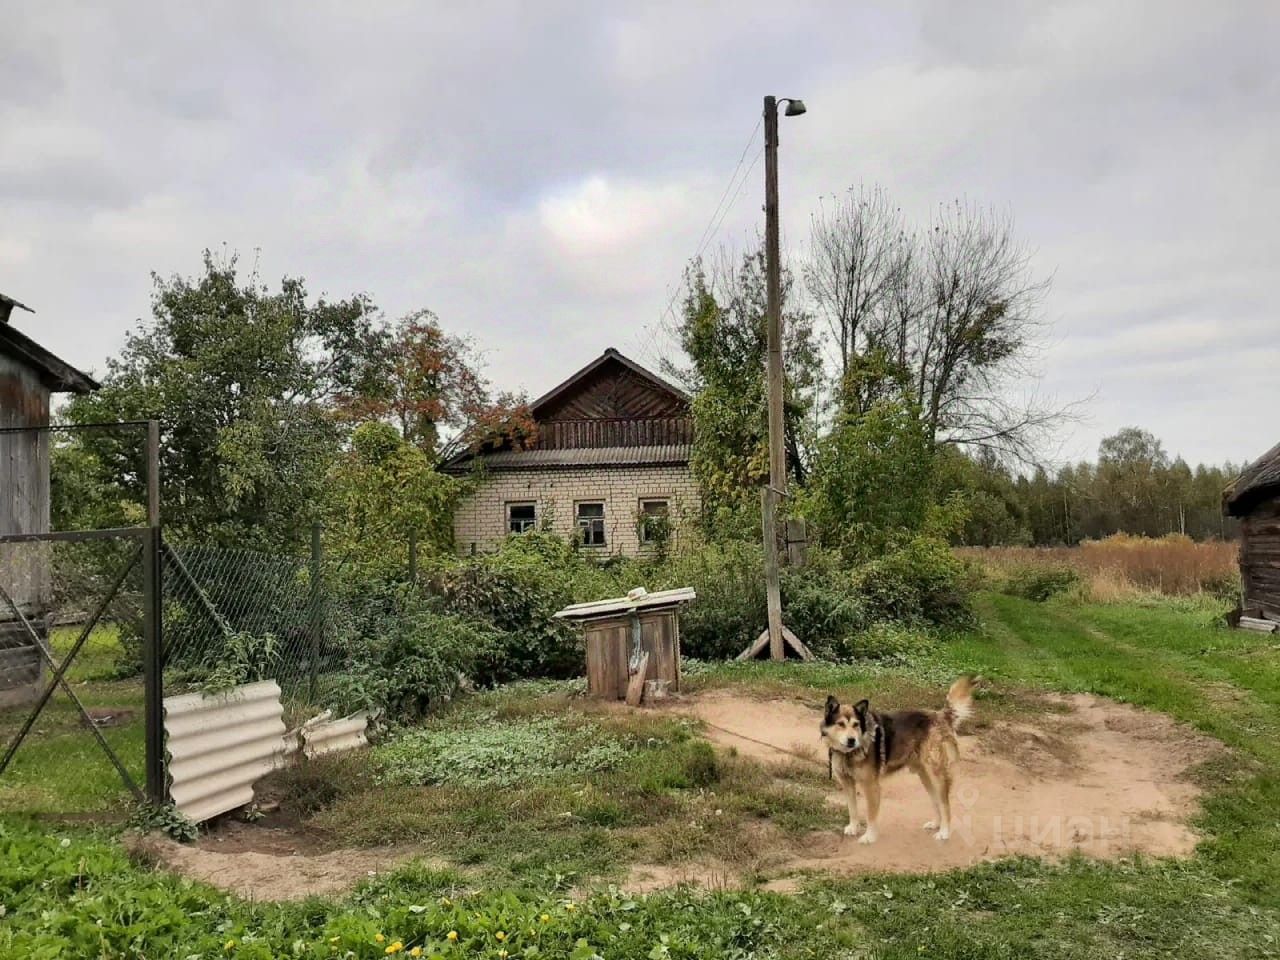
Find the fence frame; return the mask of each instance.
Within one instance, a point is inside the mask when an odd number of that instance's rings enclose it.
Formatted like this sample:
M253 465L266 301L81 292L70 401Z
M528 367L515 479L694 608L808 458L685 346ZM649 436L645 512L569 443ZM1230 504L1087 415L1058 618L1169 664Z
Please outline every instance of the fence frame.
M59 686L69 696L129 790L140 801L144 795L67 682L65 674L104 611L140 558L143 565L143 642L145 765L145 799L160 805L169 799L165 771L161 662L163 635L163 543L160 512L159 421L153 420L65 424L51 424L0 428L2 434L69 432L100 429L146 428L147 522L145 526L0 535L0 544L43 542L80 542L93 540L137 538L140 548L121 569L117 578L61 664L56 664L32 625L1 584L0 597L12 607L47 664L54 668L53 676L0 763L1 776Z

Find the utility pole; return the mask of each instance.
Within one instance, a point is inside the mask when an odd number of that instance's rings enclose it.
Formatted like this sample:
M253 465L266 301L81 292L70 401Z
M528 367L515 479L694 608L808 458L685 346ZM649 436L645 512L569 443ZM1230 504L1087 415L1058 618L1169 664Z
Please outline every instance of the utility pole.
M754 659L767 645L771 660L783 661L788 643L802 659L812 659L811 653L783 623L780 590L779 552L777 542L777 508L787 493L785 446L783 339L781 309L780 240L777 165L778 131L777 98L767 95L764 100L767 309L767 398L770 472L768 485L762 492L762 523L767 599L767 628L750 648L740 655L739 659ZM799 116L805 112L803 101L788 99L785 116Z

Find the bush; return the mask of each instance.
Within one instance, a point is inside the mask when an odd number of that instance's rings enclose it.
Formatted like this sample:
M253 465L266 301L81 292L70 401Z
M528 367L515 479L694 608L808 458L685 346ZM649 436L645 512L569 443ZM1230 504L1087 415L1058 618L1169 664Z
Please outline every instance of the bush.
M1044 566L1025 566L1012 571L1005 582L1001 591L1010 595L1038 602L1043 602L1076 586L1080 581L1080 576L1073 568L1061 565L1046 565Z
M926 535L918 535L856 570L853 575L853 586L864 598L870 618L874 621L894 621L907 624L931 624L950 627L962 626L972 622L964 566L942 540Z
M450 698L464 677L474 677L490 650L500 645L502 638L490 625L474 618L439 612L413 588L402 585L371 586L347 642L350 652L344 671L325 678L322 700L342 712L383 707L393 720L411 720L425 715L439 703Z
M547 535L535 534L509 539L498 553L469 558L454 566L438 568L431 585L451 610L485 623L493 632L492 640L476 656L473 676L477 683L487 686L522 678L544 677L563 678L579 675L582 669L581 634L572 624L553 619L554 613L573 601L574 560L569 546Z
M722 544L709 544L695 551L675 554L660 575L663 587L692 586L698 595L695 602L682 609L680 625L682 651L685 656L709 660L725 659L736 655L752 643L765 626L766 596L763 574L763 550L761 545L735 541Z
M935 639L927 630L888 622L877 622L858 632L840 636L816 649L810 643L810 647L817 655L834 660L873 660L903 663L909 663L932 650L936 645Z

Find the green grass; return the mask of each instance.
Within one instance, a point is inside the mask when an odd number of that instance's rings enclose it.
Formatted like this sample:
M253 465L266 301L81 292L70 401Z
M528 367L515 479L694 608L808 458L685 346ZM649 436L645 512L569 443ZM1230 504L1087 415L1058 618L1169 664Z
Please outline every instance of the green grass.
M458 867L445 871L410 866L334 904L255 905L128 863L108 834L0 819L0 891L7 915L0 927L0 957L381 957L395 940L440 956L632 957L920 958L1280 957L1280 652L1273 637L1219 629L1202 609L1031 602L988 595L979 601L983 628L940 645L923 661L896 668L871 665L727 665L691 671L700 686L735 685L819 701L828 689L872 688L888 703L929 696L958 671L982 672L990 681L980 706L985 717L1014 716L1030 690L1090 691L1168 713L1221 740L1225 749L1198 771L1206 792L1196 825L1205 839L1190 860L1127 859L1119 862L1010 860L941 875L814 878L802 894L671 892L636 898L605 890L569 904L567 891L585 876L657 854L677 860L728 847L742 835L736 826L762 814L804 829L822 814L793 799L809 789L803 778L781 785L733 758L709 759L695 741L669 730L613 771L547 781L523 791L452 785L338 791L311 814L318 826L370 833L359 841L434 830ZM709 807L717 803L736 828L710 840L681 820ZM546 690L505 701L512 718L548 709ZM583 720L608 726L619 741L642 735L641 722L604 715ZM9 784L0 781L0 804L8 805Z
M0 811L53 816L75 815L108 820L124 819L130 800L119 775L62 689L57 689L0 780ZM104 625L92 632L67 672L67 680L86 708L118 711L119 720L100 730L140 786L143 781L144 734L143 727L143 685L140 677L116 680L121 649L116 627ZM32 707L16 707L0 712L0 742L7 749ZM61 662L78 637L79 628L64 627L52 630L51 643L56 661ZM46 683L52 671L46 671Z

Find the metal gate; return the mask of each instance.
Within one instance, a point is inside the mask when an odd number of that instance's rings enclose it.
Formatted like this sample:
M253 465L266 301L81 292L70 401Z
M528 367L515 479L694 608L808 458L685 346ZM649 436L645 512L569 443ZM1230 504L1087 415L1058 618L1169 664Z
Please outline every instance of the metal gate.
M146 525L95 530L0 532L0 549L7 553L0 567L0 619L4 624L4 648L0 652L0 667L7 670L11 700L29 692L36 695L23 720L5 745L0 761L0 778L37 725L56 692L62 692L135 799L163 803L166 799L164 760L161 666L162 632L162 544L159 505L159 428L156 420L63 426L13 427L0 429L0 434L47 434L52 431L123 430L146 432ZM145 741L143 776L136 778L100 729L102 719L87 708L68 680L68 673L128 579L141 574L140 653L144 689L143 718ZM96 588L77 598L84 612L75 639L59 661L50 642L46 592L28 587L48 583L50 551L59 545L104 543L112 541L123 546L119 556L103 562L91 581Z

